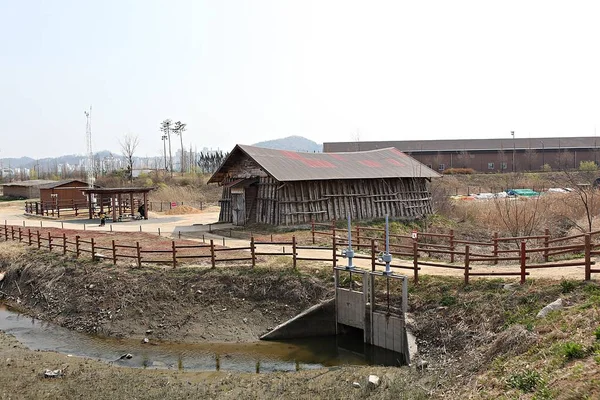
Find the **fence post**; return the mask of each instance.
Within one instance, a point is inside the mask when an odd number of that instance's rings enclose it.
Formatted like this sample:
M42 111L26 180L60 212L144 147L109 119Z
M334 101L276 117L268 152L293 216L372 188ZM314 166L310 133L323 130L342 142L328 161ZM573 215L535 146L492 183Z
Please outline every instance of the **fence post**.
M332 260L333 268L336 268L337 266L337 259L336 242L336 238L334 234L332 237Z
M296 235L292 236L292 253L293 265L293 269L296 270L297 268L297 263L296 244L296 240L295 236Z
M172 250L173 264L173 268L176 268L177 263L176 252L176 245L174 240L172 240Z
M66 235L63 231L63 255L66 255L67 251L67 244Z
M415 239L413 242L413 259L414 279L414 283L417 284L418 282L418 268L419 270L418 261L418 243Z
M95 247L94 238L92 237L90 241L91 243L91 249L92 261L94 261L96 260L95 255Z
M41 239L39 229L37 232L37 241L38 249L42 248L41 247Z
M252 267L255 267L256 261L256 257L255 240L253 236L251 236L250 245L251 249Z
M376 268L376 264L375 245L375 240L373 239L371 239L371 245L370 243L371 251L371 271L374 272Z
M6 224L6 220L5 219L4 232L5 239L7 242L8 238L8 228Z
M452 229L451 228L450 233L449 242L451 254L450 255L450 262L453 263L454 263L455 259L454 250L455 252L454 234L454 230Z
M548 262L549 258L548 251L550 235L550 232L548 228L545 229L544 247L545 249L543 254L544 260L544 262Z
M48 232L48 245L49 251L52 251L52 239L51 232Z
M356 228L356 246L359 251L360 249L360 226L357 225Z
M526 243L525 241L521 241L520 250L520 258L521 278L520 283L524 285L526 278Z
M77 234L75 238L76 254L76 258L79 258L80 254L80 242L79 244L80 236L78 235Z
M497 260L498 254L498 233L496 232L494 232L493 239L493 248L494 264L497 264L498 262L498 258Z
M18 229L18 239L19 243L22 242L22 232L20 226Z
M211 267L214 268L216 267L215 252L214 245L214 241L212 238L210 241L211 263Z
M113 265L116 265L117 258L116 253L116 248L115 241L113 238L112 243L112 247L113 261Z
M311 226L312 242L313 246L315 243L315 225L314 218L312 218L311 221Z
M15 239L14 232L14 228L15 227L11 226L11 240L14 241Z
M588 234L585 234L585 280L587 281L591 280L591 236L588 232Z
M32 245L31 234L31 229L28 229L28 245L30 246Z
M136 242L136 246L137 258L138 267L141 267L141 249L139 243L140 242Z
M469 279L470 259L470 246L466 244L465 249L465 261L464 259L465 264L464 277L464 281L465 285L469 285Z
M159 226L158 229L158 235L161 236L161 231Z

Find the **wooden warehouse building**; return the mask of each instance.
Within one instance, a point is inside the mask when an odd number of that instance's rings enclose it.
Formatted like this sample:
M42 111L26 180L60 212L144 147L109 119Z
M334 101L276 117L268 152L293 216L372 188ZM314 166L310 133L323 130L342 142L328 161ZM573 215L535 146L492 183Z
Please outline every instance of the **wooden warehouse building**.
M25 199L40 198L40 188L42 185L55 183L51 180L29 180L27 181L21 181L2 184L3 190L3 195L10 198L18 198Z
M432 213L431 198L428 188L428 182L439 174L395 148L389 148L370 151L345 153L301 153L289 151L268 149L237 144L228 157L207 183L218 183L223 186L219 221L242 225L250 223L260 223L274 225L292 225L308 223L313 219L319 221L346 218L349 213L354 220L380 218L388 215L395 218L414 219Z

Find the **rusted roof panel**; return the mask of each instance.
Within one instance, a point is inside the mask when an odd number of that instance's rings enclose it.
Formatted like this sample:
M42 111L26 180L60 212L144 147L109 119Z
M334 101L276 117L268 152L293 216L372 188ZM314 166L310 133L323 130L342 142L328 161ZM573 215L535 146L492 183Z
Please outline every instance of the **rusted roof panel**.
M341 153L306 153L269 149L244 145L237 145L218 171L210 178L209 183L221 181L227 175L227 170L243 152L252 159L266 172L280 182L291 181L347 179L365 179L417 177L428 178L439 177L439 174L421 163L394 148L389 148L369 151Z

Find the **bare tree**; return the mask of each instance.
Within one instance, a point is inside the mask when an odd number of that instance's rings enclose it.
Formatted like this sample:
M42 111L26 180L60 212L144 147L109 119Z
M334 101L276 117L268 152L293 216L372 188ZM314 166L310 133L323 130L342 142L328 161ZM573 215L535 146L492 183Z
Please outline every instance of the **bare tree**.
M119 142L121 147L122 154L125 159L127 172L131 184L133 181L133 174L134 154L137 147L139 143L139 137L131 134L125 134L122 140Z
M173 165L172 160L171 143L170 136L172 129L172 120L170 119L165 119L165 120L161 122L161 124L160 129L167 138L169 143L169 168L171 176L172 178L173 176Z
M183 176L185 165L185 159L184 155L185 153L183 145L183 141L182 137L183 133L186 129L187 124L180 122L182 121L176 121L172 130L175 134L179 135L181 144L181 165L180 169Z
M576 196L578 202L582 205L585 217L586 226L582 226L576 221L571 221L575 227L584 232L591 232L595 215L595 211L598 207L598 190L595 186L597 175L597 165L593 162L581 162L579 172L571 171L565 168L562 171L567 184ZM567 196L564 201L572 202L572 196ZM572 207L572 203L569 205Z

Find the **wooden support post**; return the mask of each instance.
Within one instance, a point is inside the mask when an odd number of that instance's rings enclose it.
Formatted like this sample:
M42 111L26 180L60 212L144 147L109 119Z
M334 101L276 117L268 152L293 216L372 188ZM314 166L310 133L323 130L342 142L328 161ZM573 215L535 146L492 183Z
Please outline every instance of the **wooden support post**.
M548 262L549 261L548 248L549 246L550 232L548 228L545 229L544 247L545 249L543 254L544 260L544 262Z
M15 239L14 232L14 228L15 227L11 226L11 240L14 241Z
M143 194L144 212L144 217L143 215L144 220L148 220L148 212L146 204L147 204L147 194L145 191ZM161 205L162 207L162 202ZM162 212L162 209L161 210Z
M464 281L465 285L469 285L469 278L470 258L470 246L466 244L465 249L465 256L464 263L465 267L464 272Z
M210 242L211 261L211 267L213 268L217 267L216 266L214 243L213 239L211 239Z
M80 236L78 235L77 234L75 238L76 254L76 258L79 258L80 254Z
M296 270L297 268L297 261L296 244L296 240L295 236L296 235L292 236L292 253L293 265L293 269Z
M8 239L8 228L6 224L6 222L5 220L4 231L5 241L9 240Z
M66 255L67 251L67 241L66 234L63 232L63 250L63 255Z
M375 244L375 240L373 239L371 239L371 246L370 244L371 250L371 271L374 272L376 268L376 259Z
M91 250L92 260L94 261L96 260L95 253L95 244L93 236L90 241L91 241Z
M48 245L49 251L52 251L52 241L51 232L48 232Z
M116 246L114 238L112 241L112 255L113 265L116 265L117 259L116 250Z
M452 252L450 255L450 262L453 263L454 263L455 259L455 255L454 253L455 249L454 236L454 231L455 230L451 229L449 235L449 241L450 251Z
M418 243L415 239L413 242L413 259L414 279L414 283L417 284L418 282L418 268L419 270L418 261Z
M173 268L176 268L177 264L176 249L176 245L174 240L172 240L172 258Z
M136 242L136 249L137 261L138 267L140 267L142 266L141 262L142 262L141 254L141 250L139 242Z
M37 234L37 244L39 250L41 247L41 239L40 232L38 229Z
M252 267L255 267L256 261L256 257L255 241L253 236L251 236L250 244L251 252L252 263Z
M493 239L493 248L494 264L497 264L498 262L498 258L497 260L498 254L498 233L496 232L494 232Z
M521 241L520 248L520 260L521 278L520 283L524 285L526 278L526 243L525 241Z
M315 244L315 224L314 219L315 218L311 219L311 228L312 240L312 244Z
M22 242L22 232L20 226L18 229L18 239L19 243Z
M28 229L28 245L31 246L32 244L31 233L31 229Z
M591 280L591 236L588 232L588 234L585 234L585 280L587 281Z

